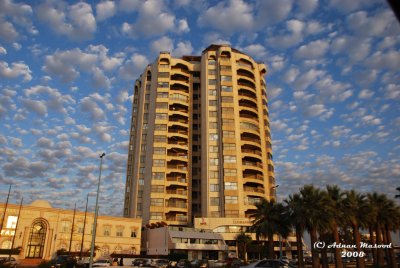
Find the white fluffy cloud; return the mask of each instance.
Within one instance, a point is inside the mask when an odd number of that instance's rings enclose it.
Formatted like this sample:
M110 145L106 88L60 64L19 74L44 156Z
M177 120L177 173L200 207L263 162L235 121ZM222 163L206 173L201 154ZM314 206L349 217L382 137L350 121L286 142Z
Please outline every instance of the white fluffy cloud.
M83 2L78 3L71 5L66 4L63 2L56 2L48 1L39 5L36 9L38 19L47 24L56 34L64 35L74 40L87 40L92 38L97 28L96 22L91 5Z
M115 15L116 11L116 3L113 1L109 1L109 0L107 1L103 1L97 4L96 7L96 18L100 21L106 20L107 19Z
M32 80L31 70L30 70L29 66L22 62L13 62L10 67L7 62L1 61L0 62L0 77L9 79L13 79L19 77L19 76L23 77L23 81L27 82L28 81Z
M207 26L211 27L215 29L222 30L226 33L232 33L238 31L249 30L254 27L254 20L252 12L252 7L248 4L242 0L229 0L231 1L218 2L218 4L210 7L201 14L198 19L198 24L201 26Z
M309 43L305 45L300 46L295 53L295 56L301 59L311 59L318 58L324 56L329 47L329 45L328 41L322 40L317 40Z

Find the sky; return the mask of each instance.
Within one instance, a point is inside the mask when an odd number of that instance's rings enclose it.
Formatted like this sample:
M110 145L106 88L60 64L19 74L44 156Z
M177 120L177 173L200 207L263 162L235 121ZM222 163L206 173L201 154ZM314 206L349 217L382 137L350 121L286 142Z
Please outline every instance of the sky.
M328 184L337 184L344 190L353 189L365 193L376 191L393 198L400 183L400 25L385 0L252 0L226 0L220 1L190 0L46 1L0 0L0 202L5 203L9 186L13 184L10 199L11 203L18 204L23 195L25 205L37 199L47 200L55 207L73 209L76 202L78 210L84 211L87 193L89 196L89 210L94 210L101 153L105 151L99 201L101 215L122 215L127 154L134 82L148 64L154 62L160 51L170 51L173 56L198 55L211 44L228 44L268 66L267 83L272 137L278 200L282 200L306 184L324 187Z

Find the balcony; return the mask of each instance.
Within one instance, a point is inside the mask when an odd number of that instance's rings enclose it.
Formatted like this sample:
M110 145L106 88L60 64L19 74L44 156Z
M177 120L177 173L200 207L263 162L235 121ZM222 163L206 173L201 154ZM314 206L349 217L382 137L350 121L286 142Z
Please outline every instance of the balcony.
M251 154L259 156L262 156L262 152L260 148L260 147L249 145L245 145L241 147L241 152L244 154Z
M242 96L254 99L255 100L257 100L257 97L255 93L254 92L244 88L240 88L242 89L239 89L238 95L241 96Z
M242 76L253 80L254 82L255 78L253 72L240 68L239 70L238 68L237 74L238 76Z
M181 174L177 172L173 172L169 174L168 173L166 180L168 182L175 182L182 183L186 184L187 183L186 176L183 175L185 174Z
M174 195L183 196L180 198L187 198L188 191L183 189L177 189L173 190L168 190L165 192L169 195Z
M239 115L242 119L243 118L249 119L255 122L259 123L259 119L257 113L256 113L252 111L244 110L240 110Z
M239 102L239 106L241 107L245 107L246 109L250 109L250 110L255 112L258 113L258 110L257 103L250 99L240 99Z
M261 141L259 135L258 135L251 133L247 132L243 132L241 135L241 141L254 143L259 144L261 144Z
M173 113L177 112L187 114L189 111L188 107L184 105L182 105L178 103L174 103L174 104L169 105L169 112L170 110L172 114Z
M173 83L175 82L171 81L172 84L171 85L170 90L174 91L178 91L180 93L185 93L187 96L189 93L189 87L185 84L177 83Z
M248 89L252 89L255 93L256 89L255 83L250 80L249 80L246 78L241 78L237 80L239 81L237 82L239 86L244 87Z
M254 180L254 183L258 183L258 181L264 181L264 179L263 172L258 170L246 169L243 172L243 179L248 180Z
M188 127L184 126L177 125L173 124L173 125L168 127L168 134L180 134L181 137L181 135L188 136Z
M170 115L169 118L169 122L179 123L184 125L185 127L188 123L188 116L186 115L173 114L175 115Z

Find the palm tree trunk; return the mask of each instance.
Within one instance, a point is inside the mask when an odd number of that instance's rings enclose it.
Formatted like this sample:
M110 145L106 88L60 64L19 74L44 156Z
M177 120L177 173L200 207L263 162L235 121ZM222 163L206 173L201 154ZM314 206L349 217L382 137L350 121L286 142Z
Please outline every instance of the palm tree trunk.
M342 258L341 257L341 251L340 249L335 247L334 251L335 263L335 267L338 268L343 268ZM341 243L340 242L338 227L336 222L334 222L333 227L332 229L333 233L334 242L337 244Z
M377 251L377 267L382 267L384 265L383 250L382 248L378 248ZM376 243L377 245L381 245L382 244L382 240L380 224L378 222L376 225Z
M315 228L312 228L310 231L311 245L312 245L311 249L312 257L312 267L315 268L320 268L320 261L318 249L314 247L315 242L317 242L317 232Z
M358 224L354 224L353 222L353 231L354 239L356 246L357 252L361 252L361 246L360 244L361 240L361 236L360 236ZM357 264L357 268L364 268L365 266L365 259L363 258L356 258Z
M392 267L393 268L397 268L398 266L396 258L393 247L390 247L389 249L388 247L390 259ZM392 242L390 231L390 229L388 225L386 225L386 229L387 245L391 244Z
M274 245L273 234L271 236L269 233L268 238L268 258L270 259L274 259L275 257L274 249Z
M383 239L383 244L386 245L388 244L387 239L387 234L385 228L385 226L383 226L381 230ZM390 264L391 260L389 255L389 251L386 247L386 249L384 249L384 252L386 263L389 267L391 263Z
M374 245L376 242L376 240L374 236L374 231L372 226L369 227L370 241L371 245ZM375 267L377 264L377 252L376 248L372 248L371 251L373 258L373 263Z
M300 226L296 226L296 244L297 250L298 262L298 266L299 268L303 268L304 266L303 246L302 241L302 231Z
M324 268L328 268L329 264L328 264L327 247L323 247L321 250L321 254L322 266ZM326 243L327 240L328 242L328 235L330 234L324 233L322 234L320 234L320 241L324 241Z

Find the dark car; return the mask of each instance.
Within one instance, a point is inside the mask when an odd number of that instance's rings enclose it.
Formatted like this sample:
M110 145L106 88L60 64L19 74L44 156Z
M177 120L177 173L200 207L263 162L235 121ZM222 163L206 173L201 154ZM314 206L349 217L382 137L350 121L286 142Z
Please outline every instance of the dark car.
M18 261L13 257L3 257L1 258L0 259L0 266L13 268L17 268L16 267L18 263Z
M57 268L72 268L74 267L76 263L76 259L74 257L66 255L60 255L51 261L51 265L55 266Z
M207 268L209 267L208 262L207 260L192 260L191 263L191 267L194 268Z
M182 259L178 261L176 267L179 268L191 268L191 264L189 260L185 259Z

